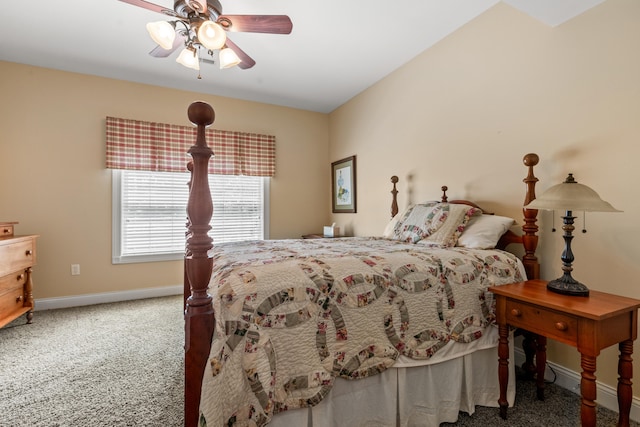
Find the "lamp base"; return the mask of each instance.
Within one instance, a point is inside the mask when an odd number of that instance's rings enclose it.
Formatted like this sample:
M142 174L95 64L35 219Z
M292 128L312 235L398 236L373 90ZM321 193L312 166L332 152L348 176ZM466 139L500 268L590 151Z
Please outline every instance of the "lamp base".
M589 297L589 289L583 284L577 281L570 276L563 276L559 278L548 282L547 287L548 290L557 293L573 296L580 296Z

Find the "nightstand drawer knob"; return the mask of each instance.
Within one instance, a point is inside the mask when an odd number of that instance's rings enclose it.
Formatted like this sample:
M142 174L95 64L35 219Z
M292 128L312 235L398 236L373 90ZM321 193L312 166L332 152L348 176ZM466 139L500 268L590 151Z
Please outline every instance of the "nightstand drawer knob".
M21 295L20 297L19 295L16 299L16 303L19 303L23 301L23 296Z
M32 250L27 250L25 253L26 256L31 256L33 254Z
M561 331L565 331L569 328L568 327L567 323L563 322L556 322L555 325L556 329Z
M518 309L515 308L511 310L511 314L515 317L520 317L522 314L522 312Z
M19 274L16 278L17 281L21 281L24 277L24 274Z

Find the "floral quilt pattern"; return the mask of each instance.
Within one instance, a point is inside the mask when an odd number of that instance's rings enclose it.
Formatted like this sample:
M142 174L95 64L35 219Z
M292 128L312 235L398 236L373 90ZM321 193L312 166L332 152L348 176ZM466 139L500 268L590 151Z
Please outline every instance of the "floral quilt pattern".
M494 300L487 287L526 280L522 264L514 255L500 250L475 250L460 248L428 247L380 238L343 238L337 239L285 240L249 242L216 245L212 251L214 266L210 292L214 299L216 326L210 355L203 379L200 426L265 425L274 414L289 409L315 405L329 393L336 377L354 379L374 375L392 366L400 354L427 361L450 341L470 342L482 336L484 329L494 321Z

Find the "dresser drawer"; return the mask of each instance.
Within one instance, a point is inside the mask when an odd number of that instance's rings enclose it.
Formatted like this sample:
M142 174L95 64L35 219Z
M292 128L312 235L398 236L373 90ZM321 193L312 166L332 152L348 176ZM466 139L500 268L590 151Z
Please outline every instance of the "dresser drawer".
M27 277L27 273L22 270L2 277L0 277L0 295L5 293L16 288L22 289Z
M24 285L27 275L23 273L21 274L17 273L9 275L0 278L0 317L5 314L18 310L23 307L25 303L24 292Z
M506 310L507 323L566 343L576 343L578 336L578 321L576 317L549 309L516 301L508 300Z
M13 236L14 232L14 226L11 224L0 224L0 237L7 236Z
M35 239L31 238L25 239L10 239L5 242L0 242L0 274L23 269L34 265L36 260L35 243Z

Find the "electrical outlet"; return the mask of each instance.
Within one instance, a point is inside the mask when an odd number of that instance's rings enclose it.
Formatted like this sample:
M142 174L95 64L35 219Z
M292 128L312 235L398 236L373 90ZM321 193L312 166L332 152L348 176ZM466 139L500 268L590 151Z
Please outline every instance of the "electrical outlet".
M80 275L80 265L78 264L72 264L71 267L71 275Z

